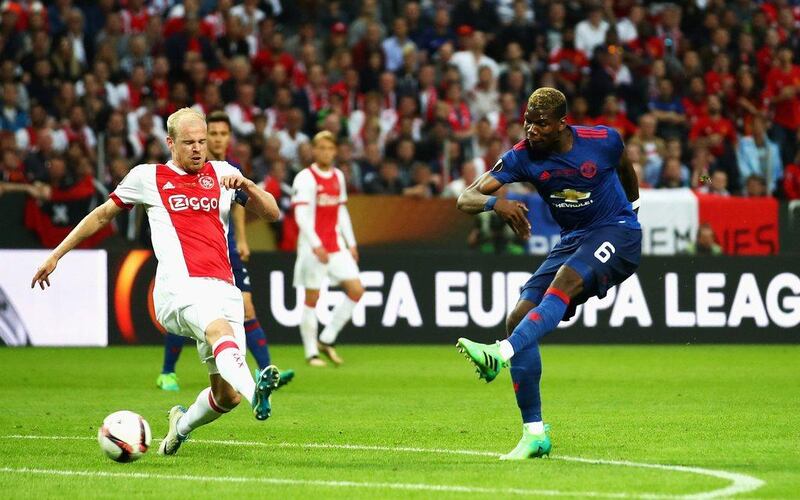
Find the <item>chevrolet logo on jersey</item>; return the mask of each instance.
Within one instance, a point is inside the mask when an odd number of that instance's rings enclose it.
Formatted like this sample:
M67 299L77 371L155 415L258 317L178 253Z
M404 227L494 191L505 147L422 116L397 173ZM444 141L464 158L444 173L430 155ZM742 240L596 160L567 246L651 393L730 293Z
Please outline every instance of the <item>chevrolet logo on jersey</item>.
M562 202L553 203L556 208L576 208L586 206L594 202L590 199L591 195L591 192L583 192L572 189L565 189L565 190L554 192L550 194L550 198L553 198L557 200L565 200Z

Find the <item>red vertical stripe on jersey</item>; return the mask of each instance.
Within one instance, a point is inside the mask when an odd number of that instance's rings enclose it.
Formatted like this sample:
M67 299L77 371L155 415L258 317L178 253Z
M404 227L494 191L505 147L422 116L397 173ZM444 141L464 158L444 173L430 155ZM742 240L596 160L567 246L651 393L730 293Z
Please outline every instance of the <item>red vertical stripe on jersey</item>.
M334 170L331 170L331 176L327 178L319 175L315 168L308 167L315 180L316 184L315 230L322 243L323 246L327 252L336 252L340 250L337 235L338 215L341 192L341 187L339 179Z
M157 189L177 234L189 276L195 277L215 278L234 283L228 253L227 239L220 217L219 207L221 191L214 168L207 162L200 171L195 174L180 175L165 165L158 165L156 172Z

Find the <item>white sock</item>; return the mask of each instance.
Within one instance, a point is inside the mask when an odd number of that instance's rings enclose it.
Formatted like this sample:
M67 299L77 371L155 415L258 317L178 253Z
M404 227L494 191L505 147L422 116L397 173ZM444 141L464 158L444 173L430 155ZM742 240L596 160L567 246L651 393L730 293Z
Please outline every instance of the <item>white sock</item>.
M255 383L249 368L247 364L245 354L240 351L239 347L232 337L228 336L222 336L212 347L217 367L222 378L227 382L252 404L255 388Z
M304 305L301 317L301 321L299 327L305 353L306 359L319 355L317 344L318 321L317 318L315 308Z
M339 333L346 323L351 319L353 311L357 303L346 296L343 301L334 308L331 320L323 330L319 338L320 342L330 345L335 344L337 338Z
M499 351L504 361L508 361L514 355L514 351L513 347L508 340L502 340L499 344Z
M544 434L544 425L542 421L538 421L536 422L529 422L523 424L524 428L528 433L533 434Z
M230 409L222 407L215 402L210 386L200 392L197 397L195 402L191 405L187 411L179 420L177 426L178 433L182 436L186 436L193 430L203 425L205 425L219 418L222 414L227 413Z

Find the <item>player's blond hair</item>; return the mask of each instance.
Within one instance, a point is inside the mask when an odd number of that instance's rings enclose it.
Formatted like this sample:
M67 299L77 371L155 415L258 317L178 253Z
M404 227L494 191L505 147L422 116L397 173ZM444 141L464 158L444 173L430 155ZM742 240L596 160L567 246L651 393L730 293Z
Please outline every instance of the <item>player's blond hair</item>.
M335 146L337 145L337 141L333 133L329 131L326 130L319 132L313 137L312 142L312 146L317 146L320 141L326 140L331 142Z
M167 132L169 137L173 139L177 138L177 129L181 121L192 117L196 118L205 123L205 116L203 113L191 108L185 107L176 111L169 116L167 120Z
M548 87L542 87L535 90L530 96L528 100L527 106L537 111L555 112L558 118L566 117L567 111L567 103L565 95L560 91L554 88Z

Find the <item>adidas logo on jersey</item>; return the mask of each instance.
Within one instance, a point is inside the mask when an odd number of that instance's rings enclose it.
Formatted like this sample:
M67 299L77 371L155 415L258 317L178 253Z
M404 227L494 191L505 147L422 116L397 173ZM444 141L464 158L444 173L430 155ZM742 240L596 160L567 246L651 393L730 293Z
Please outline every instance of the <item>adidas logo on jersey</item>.
M162 190L175 189L175 186L169 181L168 181L162 186Z

